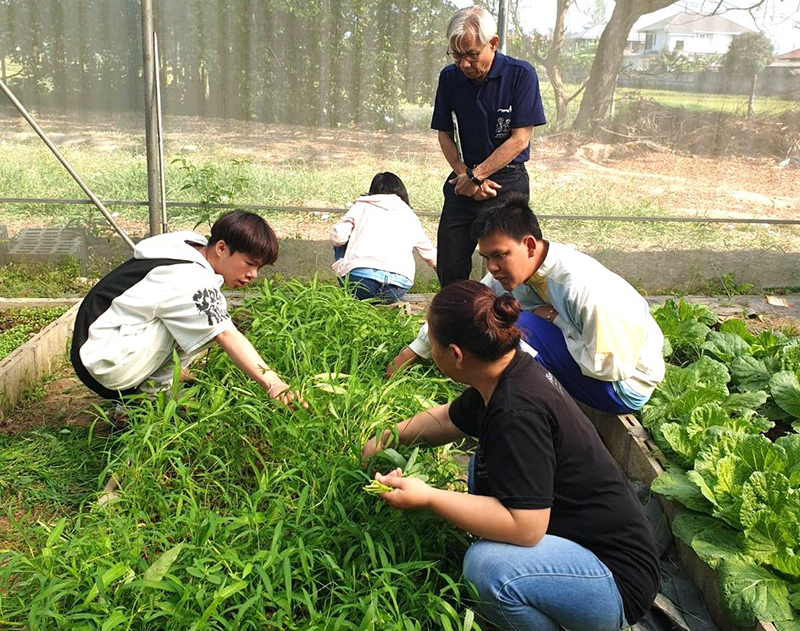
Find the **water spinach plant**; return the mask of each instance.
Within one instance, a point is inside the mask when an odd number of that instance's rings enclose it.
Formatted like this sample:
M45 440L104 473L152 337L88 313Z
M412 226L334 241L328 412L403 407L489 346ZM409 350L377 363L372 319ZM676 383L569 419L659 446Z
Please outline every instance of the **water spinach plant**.
M383 310L357 301L338 288L313 282L265 283L249 295L237 318L264 358L307 398L309 410L289 410L272 401L230 364L224 353L214 352L197 369L198 382L175 392L129 404L129 428L112 439L104 450L108 463L76 510L56 519L15 521L19 542L0 553L0 621L10 627L88 629L229 629L454 630L480 629L471 608L472 591L461 579L461 560L469 541L466 535L430 514L398 512L361 491L370 478L359 462L362 442L422 409L420 400L443 402L456 395L455 385L428 366L416 366L387 382L382 371L401 345L413 336L417 324L396 310ZM416 457L434 485L462 485L463 473L446 451L423 450ZM122 480L118 498L99 507L95 501L112 471Z
M0 361L18 347L26 342L36 333L56 319L66 311L68 307L43 307L33 308L23 307L25 308L12 309L0 311Z
M752 335L741 320L727 320L720 325L711 311L680 301L669 301L653 313L666 335L665 353L683 365L668 364L666 377L642 412L642 420L672 465L652 483L653 490L681 502L688 510L673 521L673 532L717 571L722 602L734 623L751 627L757 620L774 621L780 631L800 629L800 433L800 337L769 330Z

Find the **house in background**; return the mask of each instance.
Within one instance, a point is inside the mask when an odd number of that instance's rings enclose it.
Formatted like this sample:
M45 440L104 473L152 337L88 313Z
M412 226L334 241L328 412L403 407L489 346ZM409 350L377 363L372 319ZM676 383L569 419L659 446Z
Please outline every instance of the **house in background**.
M800 70L800 48L777 56L773 62L771 63L769 67L774 68L788 68Z
M638 29L639 34L644 34L645 38L643 50L638 54L627 54L624 62L639 70L644 70L649 66L651 61L662 53L679 53L684 56L693 58L719 56L725 55L735 36L754 31L719 15L704 16L693 13L679 13Z
M567 38L577 46L588 48L596 48L598 44L606 24L601 24L592 27L580 33L568 36ZM635 30L631 30L626 41L626 46L623 54L634 54L642 52L644 45L644 36Z

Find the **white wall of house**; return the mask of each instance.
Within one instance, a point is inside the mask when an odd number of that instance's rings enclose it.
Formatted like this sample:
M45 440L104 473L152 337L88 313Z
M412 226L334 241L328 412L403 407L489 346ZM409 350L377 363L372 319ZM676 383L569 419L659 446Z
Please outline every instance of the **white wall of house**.
M688 54L694 54L709 55L713 54L722 55L727 52L734 34L720 33L667 33L663 30L646 34L649 46L645 48L647 52L658 52L664 50L671 52L677 48L681 49Z

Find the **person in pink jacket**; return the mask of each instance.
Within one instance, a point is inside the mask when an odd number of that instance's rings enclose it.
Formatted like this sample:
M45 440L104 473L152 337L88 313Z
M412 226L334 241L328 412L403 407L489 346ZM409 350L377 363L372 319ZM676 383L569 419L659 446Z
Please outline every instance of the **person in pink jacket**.
M401 299L412 285L415 274L415 263L412 250L416 249L424 261L435 270L437 251L424 232L419 219L409 205L408 195L402 180L392 172L382 172L374 176L367 196L359 197L350 209L331 231L335 260L332 267L340 281L360 300L373 299L382 304L391 304Z

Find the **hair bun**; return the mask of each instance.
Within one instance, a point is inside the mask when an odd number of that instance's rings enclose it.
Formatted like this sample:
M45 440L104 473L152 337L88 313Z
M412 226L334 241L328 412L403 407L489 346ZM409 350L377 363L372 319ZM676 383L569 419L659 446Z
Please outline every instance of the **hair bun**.
M493 310L500 321L508 327L514 326L521 312L521 304L510 294L506 293L496 297L493 304Z

